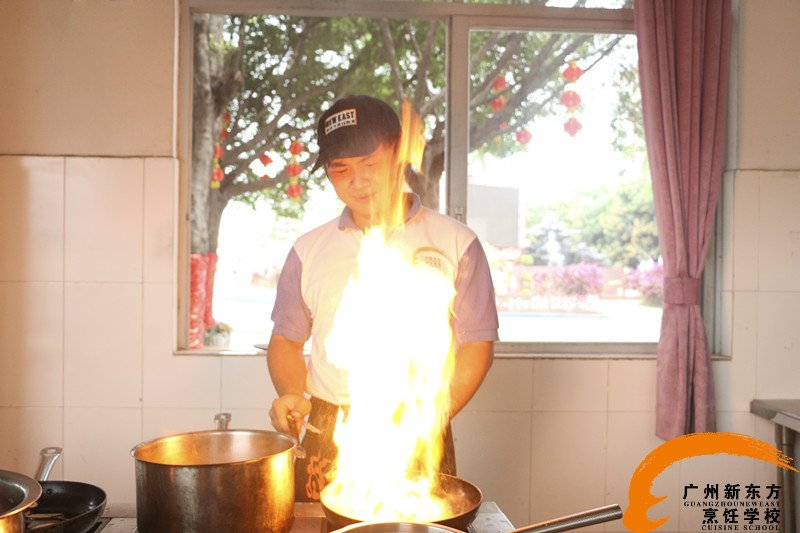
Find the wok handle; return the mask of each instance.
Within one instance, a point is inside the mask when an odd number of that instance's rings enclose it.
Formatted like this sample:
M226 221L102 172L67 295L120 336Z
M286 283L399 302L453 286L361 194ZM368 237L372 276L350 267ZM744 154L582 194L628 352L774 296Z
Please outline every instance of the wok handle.
M225 412L216 414L214 418L216 425L216 430L229 430L229 425L231 418L231 413L226 413Z
M623 512L618 504L610 505L574 514L518 529L508 533L554 533L586 527L592 525L622 518Z
M47 481L48 477L53 466L56 461L60 456L62 452L62 448L58 447L49 447L41 449L40 453L40 460L35 477L38 481L42 482Z

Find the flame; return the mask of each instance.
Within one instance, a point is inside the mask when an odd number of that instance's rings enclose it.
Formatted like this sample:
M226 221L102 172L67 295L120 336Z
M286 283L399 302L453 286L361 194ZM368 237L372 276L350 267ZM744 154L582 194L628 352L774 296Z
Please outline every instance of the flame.
M422 262L415 264L386 242L402 221L404 173L407 164L419 168L424 147L421 121L406 102L403 106L403 133L398 151L397 172L390 210L381 219L383 223L368 229L363 237L358 260L358 276L351 279L343 294L326 347L329 361L348 371L350 406L346 415L341 413L333 436L339 450L334 480L323 490L322 499L329 508L342 515L359 520L403 520L432 521L446 513L447 503L433 495L437 488L438 467L442 454L441 436L449 420L449 385L453 362L452 334L449 323L450 308L455 292L453 285L442 273Z

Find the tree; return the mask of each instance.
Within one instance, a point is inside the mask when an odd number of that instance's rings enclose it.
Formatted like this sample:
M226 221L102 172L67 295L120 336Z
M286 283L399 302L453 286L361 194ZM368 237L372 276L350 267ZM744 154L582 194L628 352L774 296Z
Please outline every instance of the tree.
M426 127L426 146L420 171L408 181L426 206L438 207L439 182L444 171L445 77L446 33L441 20L404 20L195 14L194 104L193 108L191 252L203 256L215 253L223 210L230 200L253 202L259 196L266 196L288 216L297 216L303 204L287 199L283 189L290 179L285 168L267 179L253 171L253 163L265 153L286 156L290 142L299 141L307 146L313 141L318 113L338 97L348 94L363 93L374 95L397 106L408 99ZM564 84L561 72L570 59L580 59L586 71L612 50L621 37L602 35L511 32L477 32L471 38L470 151L505 155L519 149L513 133L554 108ZM312 176L304 171L299 180L306 188L325 178L321 170ZM218 188L210 188L216 151L222 177ZM297 160L304 170L309 168L313 158L303 157ZM502 76L506 85L498 89L495 81Z

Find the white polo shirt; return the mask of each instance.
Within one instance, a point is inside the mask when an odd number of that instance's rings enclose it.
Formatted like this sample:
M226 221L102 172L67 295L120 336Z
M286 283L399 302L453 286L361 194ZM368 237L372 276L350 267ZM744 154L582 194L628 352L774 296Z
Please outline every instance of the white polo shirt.
M349 403L346 371L331 364L326 357L325 340L333 327L333 320L345 288L358 269L357 263L363 233L355 226L350 209L346 207L341 216L301 236L295 243L286 260L278 282L276 302L272 314L273 332L295 342L303 343L312 338L311 355L305 389L312 395L334 404L345 405ZM422 206L418 196L411 194L412 204L401 227L394 231L387 241L387 245L399 250L406 261L414 263L421 261L439 270L454 286L456 291L451 326L457 344L498 340L498 322L494 292L487 259L477 236L466 226L453 219ZM375 346L377 355L381 347Z

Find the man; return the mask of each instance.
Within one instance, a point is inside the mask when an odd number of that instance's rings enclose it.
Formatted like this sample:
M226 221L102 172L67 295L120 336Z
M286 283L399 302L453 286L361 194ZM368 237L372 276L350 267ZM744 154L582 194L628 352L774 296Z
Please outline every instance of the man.
M498 325L493 289L486 256L475 234L464 225L422 206L417 196L398 189L398 149L402 131L399 119L390 106L376 98L360 95L339 99L319 119L317 132L320 151L314 169L324 166L336 193L346 206L340 217L300 237L289 253L278 283L277 296L272 316L274 326L268 349L268 367L278 395L270 411L271 422L277 430L290 434L290 423L299 425L310 413L309 422L323 431L320 435L307 432L303 442L309 457L296 462L296 501L315 501L325 484L324 474L336 456L332 433L338 410L348 406L347 373L327 361L324 342L333 327L333 318L347 282L358 271L356 262L364 230L387 222L387 213L395 203L401 208L398 231L392 232L391 243L411 260L423 261L442 270L456 288L451 325L457 346L451 390L450 417L455 416L473 396L491 366ZM448 427L441 469L443 473L455 474L455 460L451 434ZM302 348L310 337L312 341L311 356L307 369ZM375 346L376 357L380 355L380 346Z

